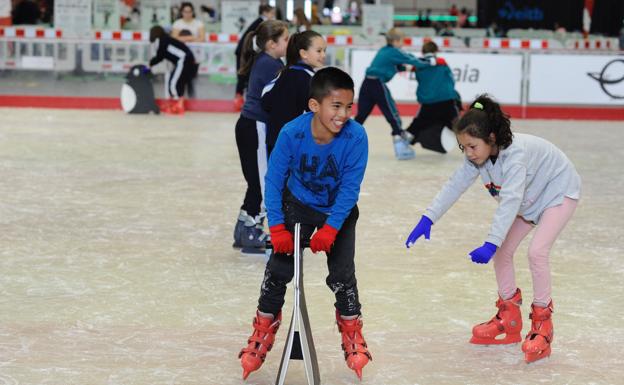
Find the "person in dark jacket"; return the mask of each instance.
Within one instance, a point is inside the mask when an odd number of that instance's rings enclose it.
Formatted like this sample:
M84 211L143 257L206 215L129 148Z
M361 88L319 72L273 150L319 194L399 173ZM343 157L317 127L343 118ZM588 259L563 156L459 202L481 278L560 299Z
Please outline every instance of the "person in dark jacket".
M161 26L155 26L150 29L150 42L157 47L155 56L150 60L149 65L150 68L159 63L163 60L167 60L172 63L174 67L169 76L167 89L169 98L169 103L163 107L162 112L169 113L180 114L184 113L184 100L183 98L185 91L197 72L197 67L193 53L190 50L183 42L169 36Z
M319 33L310 30L290 35L286 56L287 62L286 66L275 79L265 86L261 100L261 104L264 110L268 112L266 143L269 156L278 138L279 132L283 126L303 113L309 111L308 103L309 99L310 81L316 70L324 66L325 60L326 43L324 39Z
M247 87L249 80L249 76L245 75L239 74L241 63L241 56L245 39L251 32L255 31L262 22L266 20L274 20L276 15L275 8L267 4L261 4L259 7L259 17L251 23L241 36L235 49L237 78L235 99L234 101L236 110L240 111L244 103L244 91Z

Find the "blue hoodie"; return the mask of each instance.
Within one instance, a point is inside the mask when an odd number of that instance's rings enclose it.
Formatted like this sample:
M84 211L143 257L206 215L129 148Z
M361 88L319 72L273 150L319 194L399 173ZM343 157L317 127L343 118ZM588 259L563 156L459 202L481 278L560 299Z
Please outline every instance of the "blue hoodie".
M305 205L328 215L325 223L339 230L357 202L368 159L368 142L366 132L360 124L350 119L346 122L341 131L329 144L317 144L312 136L312 121L314 113L308 112L289 122L282 129L270 157L265 180L265 202L270 226L284 223L284 215L282 209L282 199L284 188L287 187L294 196Z
M418 58L395 47L389 44L380 49L374 58L371 64L366 71L366 76L376 77L384 83L390 81L399 70L405 70L401 67L406 64L413 65L418 70L433 66L429 60Z

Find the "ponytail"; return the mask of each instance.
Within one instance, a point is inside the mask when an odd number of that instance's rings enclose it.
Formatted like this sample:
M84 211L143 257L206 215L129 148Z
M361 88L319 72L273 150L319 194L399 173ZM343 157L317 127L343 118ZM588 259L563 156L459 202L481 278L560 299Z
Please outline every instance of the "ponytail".
M309 49L312 44L313 39L317 37L324 38L320 34L316 32L311 30L307 30L302 32L296 33L290 36L287 48L286 59L286 69L296 64L301 61L301 57L299 52L301 49L305 50Z
M453 130L457 135L466 133L473 137L482 139L487 143L494 144L503 149L508 147L513 142L513 134L511 131L509 115L503 112L499 104L486 94L481 94L470 105L468 110L454 125ZM491 143L490 134L494 133L495 139L495 143Z
M277 20L266 20L259 25L255 31L249 33L244 40L241 52L241 65L239 71L239 75L248 76L257 56L260 52L264 52L266 48L266 44L270 41L277 42L282 34L286 31L288 26L285 22Z

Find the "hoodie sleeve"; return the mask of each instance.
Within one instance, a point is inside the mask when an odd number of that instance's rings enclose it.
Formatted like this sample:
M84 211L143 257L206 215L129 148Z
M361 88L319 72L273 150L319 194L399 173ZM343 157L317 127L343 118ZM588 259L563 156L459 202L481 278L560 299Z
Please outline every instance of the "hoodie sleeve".
M425 214L435 224L474 182L479 175L479 171L477 167L467 159L465 159L463 165L458 168L445 184L441 190L434 199L430 206L426 209Z
M289 173L289 166L293 158L292 145L291 139L287 132L282 132L278 137L276 144L270 156L267 171L265 178L265 202L268 218L269 227L284 223L284 216L282 208L282 199L283 193Z
M165 57L166 40L160 38L156 40L157 42L157 51L155 56L151 59L149 63L150 67L152 67L161 62Z

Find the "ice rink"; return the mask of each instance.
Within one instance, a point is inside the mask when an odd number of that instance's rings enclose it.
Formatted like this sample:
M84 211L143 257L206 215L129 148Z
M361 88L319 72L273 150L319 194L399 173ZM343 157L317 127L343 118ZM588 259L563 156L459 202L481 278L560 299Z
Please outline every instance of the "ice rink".
M0 385L35 384L69 385L140 384L265 385L274 383L291 313L292 292L288 290L283 325L264 366L244 383L237 355L249 336L264 268L264 259L245 257L231 248L233 228L245 189L234 139L235 114L190 113L183 117L131 116L115 111L0 109L0 356ZM374 359L364 370L363 385L459 384L622 384L624 380L624 208L622 165L624 161L624 122L513 120L513 130L542 136L558 145L575 164L583 180L583 195L578 210L552 251L555 340L551 358L527 366L520 345L490 347L469 345L472 325L488 320L495 312L496 286L492 265L474 265L465 256L483 242L497 203L477 182L432 230L430 243L420 241L408 252L403 242L429 202L463 158L459 150L445 156L417 148L416 160L395 161L387 123L377 116L366 121L370 145L369 163L360 198L356 264L365 325L363 331ZM306 296L324 385L359 384L356 374L345 366L334 319L333 294L325 285L325 255L305 254ZM529 310L532 291L524 241L516 256L518 285L523 289L523 336L530 329ZM304 385L303 366L296 362L290 365L288 384Z

